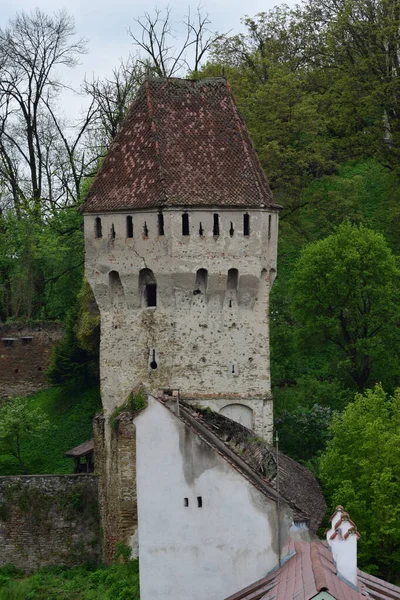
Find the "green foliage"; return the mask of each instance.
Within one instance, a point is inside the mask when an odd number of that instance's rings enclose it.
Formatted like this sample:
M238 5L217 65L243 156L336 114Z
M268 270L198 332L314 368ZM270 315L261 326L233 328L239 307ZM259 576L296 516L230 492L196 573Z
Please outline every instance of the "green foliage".
M303 249L292 277L292 292L293 310L302 328L300 334L305 339L333 346L338 349L338 365L342 371L347 373L361 391L372 378L390 377L397 370L399 357L396 332L400 314L399 293L399 272L394 258L383 236L367 228L343 223L334 234Z
M141 388L136 391L130 393L126 401L120 406L115 408L110 417L110 423L114 431L118 430L119 420L119 416L123 411L128 411L136 413L143 409L147 407L147 400L145 391Z
M101 408L101 402L98 387L83 389L77 386L69 386L67 387L54 387L29 396L26 400L30 410L39 411L49 423L48 427L42 429L40 436L28 437L24 442L24 452L23 457L25 469L31 473L41 474L62 473L73 473L73 460L65 457L64 453L75 446L92 437L92 421L94 416ZM17 459L0 451L0 475L10 475L19 474L24 471ZM10 403L14 402L11 398Z
M387 395L379 384L373 389L367 390L363 395L357 394L354 401L348 405L343 414L334 416L331 428L332 439L320 461L320 474L332 508L338 504L342 504L350 514L361 534L358 552L360 567L398 583L398 574L400 570L400 506L398 500L400 492L400 389L392 396Z
M85 279L80 293L74 307L70 309L65 322L64 336L53 349L51 363L47 373L49 381L54 384L62 384L72 382L93 385L98 382L99 374L100 317L96 302L90 287Z
M20 469L25 473L27 468L25 456L28 441L37 441L42 436L44 432L51 429L50 422L44 412L39 408L33 407L27 398L22 398L14 397L3 404L0 408L0 452L3 454L8 454L14 457L18 461Z
M73 568L59 567L49 567L41 569L35 573L22 579L22 574L12 566L0 567L0 600L58 600L62 598L70 598L76 600L139 600L139 574L138 561L131 561L115 564L109 567L100 567L93 569L89 567L77 567Z
M124 543L122 542L117 542L116 545L116 549L114 557L114 561L118 562L119 561L123 562L127 562L131 559L132 549Z

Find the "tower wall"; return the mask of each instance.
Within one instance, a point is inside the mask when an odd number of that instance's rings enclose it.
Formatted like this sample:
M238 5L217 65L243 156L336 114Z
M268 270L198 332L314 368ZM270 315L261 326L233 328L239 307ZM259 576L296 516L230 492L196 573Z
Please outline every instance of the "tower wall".
M245 421L252 413L253 429L269 441L272 434L272 409L269 349L269 292L276 270L278 215L275 209L240 210L211 208L204 210L164 209L162 228L158 211L120 212L85 216L86 275L92 287L101 312L101 381L103 406L107 414L122 403L136 384L141 381L153 389L178 388L182 397L212 408L240 420L240 405ZM146 282L157 282L156 307L146 307ZM189 216L189 235L182 235L182 215L185 211ZM244 235L244 214L249 215L249 235ZM216 218L218 214L219 235L215 235ZM133 238L128 222L127 217L132 217ZM96 237L99 233L99 222L95 219L100 217L102 237Z

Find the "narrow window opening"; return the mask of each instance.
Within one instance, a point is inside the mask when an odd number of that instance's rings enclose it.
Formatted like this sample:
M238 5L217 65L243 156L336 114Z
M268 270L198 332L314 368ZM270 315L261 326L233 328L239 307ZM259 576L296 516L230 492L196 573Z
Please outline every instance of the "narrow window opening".
M238 287L238 270L234 268L228 270L227 285L227 289L232 291L236 291Z
M244 236L249 236L250 234L250 215L248 214L244 214L243 217L243 232Z
M95 237L97 238L101 238L102 236L102 226L101 219L100 217L96 217L95 222Z
M156 361L156 351L154 348L152 351L152 359L150 363L150 368L154 370L157 369L158 365Z
M268 239L272 238L271 237L271 219L272 219L271 215L269 215L268 224Z
M230 228L229 232L231 238L232 236L233 238L234 232L233 222L230 222Z
M229 306L231 309L232 305L232 300L229 300Z
M127 216L126 220L127 234L127 238L133 238L133 220L132 216Z
M188 507L189 505L189 500L188 498L184 498L184 507Z
M112 241L113 239L114 241L116 236L114 224L112 224L110 233Z
M198 507L201 508L202 506L202 498L203 497L199 496L197 498Z
M147 224L145 221L143 228L143 234L144 238L148 238L149 232L147 225Z
M182 216L182 235L187 236L189 235L189 217L188 213L183 213Z
M17 369L16 367L14 370L14 373L18 373L19 371L18 367Z
M201 294L205 295L207 289L208 275L208 271L205 269L199 269L196 274L195 287L192 295L196 295Z
M218 214L214 214L213 217L213 234L214 236L218 236L220 235L219 222L219 216Z
M39 366L37 370L40 371L42 371L42 367Z
M109 289L110 301L113 307L118 308L122 308L124 303L124 289L118 271L109 271Z
M146 284L146 294L147 306L150 307L156 307L157 305L157 285L153 283L149 283L151 284Z
M204 235L204 230L201 222L200 221L199 228L199 234L202 238Z
M153 273L150 269L142 269L139 274L139 294L141 299L141 303L142 307L157 307L157 284L156 279Z
M159 236L164 236L164 217L163 213L158 213L158 232Z
M235 366L233 363L231 366L231 373L234 374L235 372Z

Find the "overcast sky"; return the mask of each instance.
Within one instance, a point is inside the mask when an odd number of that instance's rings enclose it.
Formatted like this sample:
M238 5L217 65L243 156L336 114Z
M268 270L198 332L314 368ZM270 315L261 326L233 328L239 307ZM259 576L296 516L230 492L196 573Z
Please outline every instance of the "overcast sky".
M178 22L187 14L189 2L181 0L160 0L156 2L139 0L63 0L0 0L0 24L3 29L18 10L28 12L37 7L48 13L53 13L58 10L65 9L74 17L78 35L88 39L88 54L81 57L81 66L63 73L63 80L77 88L85 76L106 77L121 58L126 58L133 49L131 39L127 33L128 26L134 31L139 32L138 26L134 23L134 18L143 15L146 10L152 12L154 5L161 9L170 5L173 19ZM206 0L201 3L204 13L208 13L211 21L210 29L221 32L232 31L237 32L240 28L240 19L245 15L254 16L257 12L266 11L280 3L279 0L218 0L213 2ZM72 116L70 112L77 113L81 100L64 95L63 102L65 112ZM192 12L196 11L197 3L191 3ZM291 0L286 4L295 4Z

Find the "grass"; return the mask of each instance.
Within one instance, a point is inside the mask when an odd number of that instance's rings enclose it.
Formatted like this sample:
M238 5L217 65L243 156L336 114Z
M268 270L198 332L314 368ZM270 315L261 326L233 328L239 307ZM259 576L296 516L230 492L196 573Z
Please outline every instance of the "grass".
M31 575L26 576L8 564L0 569L0 600L139 600L139 572L138 561L134 560L119 564L114 564L109 567L98 567L94 568L86 567L67 568L63 567L51 567L43 568Z
M29 401L32 407L39 408L45 413L51 424L49 431L44 432L39 439L27 440L23 447L23 455L29 474L65 474L73 472L73 460L63 456L66 451L92 437L92 420L94 416L101 408L101 401L98 387L84 389L74 386L63 387L56 386L29 396ZM21 474L21 470L16 459L8 455L0 454L0 476Z

